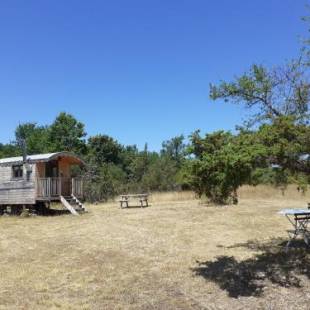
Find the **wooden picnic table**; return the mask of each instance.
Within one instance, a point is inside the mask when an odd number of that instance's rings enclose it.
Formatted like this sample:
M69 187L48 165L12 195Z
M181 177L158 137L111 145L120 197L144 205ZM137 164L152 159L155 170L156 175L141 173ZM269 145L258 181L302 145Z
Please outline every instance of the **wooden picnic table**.
M125 204L126 209L127 208L129 207L129 201L132 200L138 200L140 204L141 208L146 207L148 207L148 194L123 194L125 195L120 195L120 200L119 200L121 208L123 208Z

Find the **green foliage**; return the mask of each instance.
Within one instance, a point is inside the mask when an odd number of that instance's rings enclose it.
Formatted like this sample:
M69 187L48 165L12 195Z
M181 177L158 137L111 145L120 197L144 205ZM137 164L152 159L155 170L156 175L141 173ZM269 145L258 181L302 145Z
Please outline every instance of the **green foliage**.
M278 170L271 168L273 167L262 168L258 167L252 171L249 184L255 186L260 184L275 185L276 185L276 171Z
M86 198L91 201L104 201L121 193L132 192L165 191L193 188L200 196L205 195L212 201L220 204L232 202L237 203L237 188L244 184L270 184L284 188L289 183L296 183L301 192L305 190L309 181L310 163L309 159L303 159L302 155L310 154L310 130L308 125L299 121L292 116L278 117L271 122L263 124L255 131L240 127L239 133L234 135L228 132L220 131L201 137L199 131L194 132L190 138L190 145L186 148L183 134L163 142L161 152L150 152L146 144L144 150L140 151L136 146L123 146L111 137L99 134L89 138L86 144L84 125L69 114L61 113L50 126L39 126L35 123L27 123L19 125L16 129L15 134L16 141L8 144L0 144L0 158L21 155L21 149L17 142L23 139L26 141L28 154L51 152L64 150L81 154L87 163L87 167L85 171L78 169L72 171L73 175L83 175L86 181ZM276 165L276 169L271 168Z
M244 184L249 184L256 185L262 183L272 184L284 188L289 183L293 182L299 184L303 188L308 179L302 176L309 175L310 170L309 159L304 160L302 154L310 154L310 129L308 125L299 123L292 117L279 117L270 124L264 124L256 131L251 131L241 130L238 135L233 135L227 132L221 131L206 135L204 139L200 137L199 132L195 132L191 137L190 153L195 157L187 163L187 181L199 195L205 194L212 202L223 204L235 200L238 187Z
M149 164L147 171L143 176L141 181L142 189L149 191L163 191L176 190L178 187L178 183L176 178L178 170L177 165L174 159L167 156L161 156Z
M301 122L307 122L309 118L310 85L307 78L307 66L301 57L278 67L269 69L261 65L253 65L249 71L237 78L232 82L222 82L217 86L210 84L210 96L212 100L222 99L236 103L244 104L247 108L251 108L255 107L258 111L249 121L248 126L256 122L262 123L268 121L284 116L292 116Z
M26 123L18 125L15 131L15 141L5 147L6 151L2 153L0 149L0 156L7 156L21 155L22 151L20 145L20 141L24 140L26 142L27 154L37 154L50 152L69 151L79 154L85 154L86 150L86 146L84 138L86 134L84 130L84 124L76 120L72 115L61 112L51 126L39 126L35 123Z
M112 138L106 135L99 135L91 137L90 137L88 141L88 156L90 157L99 165L106 162L110 163L119 164L121 161L122 146L118 143Z
M86 146L84 138L87 135L84 129L85 125L77 120L70 114L62 112L57 117L54 122L49 128L50 150L55 152L60 151L69 151L74 152L78 154L84 154L86 150Z
M136 153L132 160L129 164L130 175L131 177L130 181L134 183L141 183L142 180L147 171L150 161L150 155L147 149L147 145L146 143L144 150L144 151Z
M122 146L110 137L99 135L100 136L90 137L88 141L88 155L87 155L89 166L86 179L89 180L87 187L87 197L93 201L105 200L120 193L129 192L137 192L160 191L176 189L177 185L176 175L179 169L174 157L172 157L168 154L159 154L155 152L149 152L146 144L143 151L139 151L136 146Z
M265 147L270 164L276 164L289 171L293 173L297 172L310 173L309 161L301 159L303 154L310 154L310 129L309 125L296 123L293 117L279 117L271 124L263 124L256 133L259 143Z
M249 71L231 82L221 81L218 86L210 85L210 98L214 100L221 99L244 105L256 112L246 123L245 128L239 128L240 132L232 141L226 141L222 147L222 140L217 136L213 137L214 141L206 145L205 141L199 137L199 132L193 133L191 150L195 157L192 170L192 177L197 177L200 173L200 179L194 181L194 188L200 193L205 193L214 201L226 200L244 182L255 185L262 183L272 184L284 188L290 182L298 183L300 188L306 189L305 183L309 182L310 168L309 156L310 152L309 104L310 94L310 84L308 79L309 59L309 42L306 42L306 47L301 52L300 57L278 67L268 68L261 65L253 65ZM202 187L206 182L202 177L207 178L213 193ZM254 123L262 125L256 131L250 132L248 128L253 128ZM233 175L228 167L241 170ZM218 151L216 156L212 156L214 149ZM215 193L219 193L220 199L214 197ZM239 166L234 164L239 161Z
M9 144L1 144L0 142L0 158L12 157L21 155L21 151L16 145L11 143Z
M15 133L16 143L22 139L26 141L27 151L29 155L33 154L37 154L44 153L48 152L50 148L49 133L49 128L46 126L39 126L35 123L27 123L19 125L16 129Z
M310 183L310 178L309 174L298 174L293 176L294 179L290 182L297 184L297 189L303 194L305 194L308 188L308 184Z
M166 156L174 161L178 167L180 167L185 157L186 151L185 153L186 147L186 146L184 142L184 137L185 136L181 135L173 138L169 140L163 142L162 146L161 155Z
M89 202L105 201L112 197L116 196L126 189L126 176L124 172L121 168L117 166L112 163L103 163L98 170L98 173L90 178L86 178L85 192L86 198Z
M204 193L212 202L219 204L223 204L231 202L237 203L237 189L242 185L250 181L251 173L258 162L261 162L264 154L264 149L256 147L253 143L251 134L242 134L238 136L234 136L228 132L219 131L212 134L207 134L204 138L200 137L198 132L194 133L191 138L191 145L190 150L195 158L189 161L187 166L188 176L188 182L201 197Z

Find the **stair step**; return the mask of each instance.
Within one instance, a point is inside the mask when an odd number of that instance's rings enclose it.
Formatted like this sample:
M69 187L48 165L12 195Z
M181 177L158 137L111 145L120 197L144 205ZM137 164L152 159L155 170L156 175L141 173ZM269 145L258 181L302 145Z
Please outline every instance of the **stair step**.
M75 209L63 196L60 196L61 200L61 202L65 208L66 208L74 215L79 215L77 211Z
M83 208L76 208L75 210L78 212L85 212L85 209Z
M65 208L66 208L74 215L79 215L79 213L82 213L87 212L87 211L84 206L80 201L78 201L80 200L73 195L71 196L61 196L61 202Z
M81 201L76 197L73 195L71 196L72 198L80 208L84 209L85 213L87 211L85 207Z

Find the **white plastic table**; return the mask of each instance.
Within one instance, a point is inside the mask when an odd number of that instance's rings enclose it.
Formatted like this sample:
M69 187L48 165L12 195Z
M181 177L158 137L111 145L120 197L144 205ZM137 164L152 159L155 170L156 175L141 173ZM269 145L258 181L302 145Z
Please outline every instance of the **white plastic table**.
M310 223L310 209L284 209L279 212L279 214L286 216L286 217L292 225L293 226L293 230L288 231L289 239L289 240L286 246L286 251L287 251L292 241L296 239L298 236L302 236L303 239L308 246L310 245L310 231L308 227Z

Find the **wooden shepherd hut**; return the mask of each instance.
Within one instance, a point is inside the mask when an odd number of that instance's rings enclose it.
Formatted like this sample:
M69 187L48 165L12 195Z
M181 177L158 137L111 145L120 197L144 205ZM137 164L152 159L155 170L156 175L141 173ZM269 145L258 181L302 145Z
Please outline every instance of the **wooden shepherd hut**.
M83 166L84 162L77 156L68 152L53 153L0 159L0 208L2 210L8 206L13 208L40 207L44 208L52 202L57 201L61 202L65 208L69 209L70 212L76 215L80 211L85 210L83 204L79 201L83 199L83 179L72 177L71 172L73 165Z

